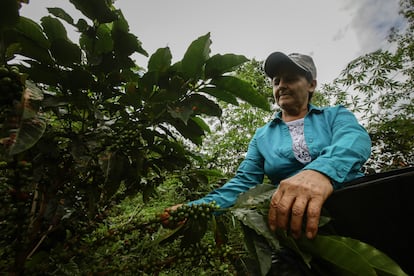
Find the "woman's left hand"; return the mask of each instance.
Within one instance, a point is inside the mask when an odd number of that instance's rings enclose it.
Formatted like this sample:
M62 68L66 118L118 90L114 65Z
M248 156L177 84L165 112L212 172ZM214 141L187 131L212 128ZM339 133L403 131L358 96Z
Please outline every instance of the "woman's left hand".
M301 234L303 218L306 212L307 223L306 226L306 237L310 239L314 238L317 234L321 210L323 205L326 200L333 192L333 187L329 178L325 175L319 172L312 170L303 170L297 174L281 181L278 188L273 195L270 204L268 218L269 228L274 231L279 228L285 230L290 229L291 233L294 238L299 238Z

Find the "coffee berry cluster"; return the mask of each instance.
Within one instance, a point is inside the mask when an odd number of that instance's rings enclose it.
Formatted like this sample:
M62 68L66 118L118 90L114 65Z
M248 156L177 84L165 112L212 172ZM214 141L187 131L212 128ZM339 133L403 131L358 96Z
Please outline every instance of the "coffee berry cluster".
M185 205L187 204L182 205L175 210L169 212L170 215L169 220L172 222L180 222L184 220L191 219L197 220L198 219L207 218L211 216L212 214L220 209L218 205L213 201L213 202L208 203L204 203L197 205Z
M24 86L22 79L22 75L19 71L19 68L16 66L0 66L0 105L12 105L13 101L20 101Z

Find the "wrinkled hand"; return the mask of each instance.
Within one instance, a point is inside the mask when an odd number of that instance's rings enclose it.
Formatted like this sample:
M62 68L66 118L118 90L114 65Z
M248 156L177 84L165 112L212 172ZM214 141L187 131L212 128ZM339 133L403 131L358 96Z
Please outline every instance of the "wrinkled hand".
M179 207L183 205L184 204L178 204L173 206L172 206L165 209L164 211L165 212L160 215L159 216L161 220L161 222L164 228L175 228L179 225L183 223L185 223L185 221L182 222L177 224L171 223L169 219L171 215L169 214L172 212L176 211Z
M269 227L273 232L277 229L290 229L291 233L294 238L299 238L301 234L303 218L306 214L307 221L306 230L306 237L310 239L314 238L317 233L321 210L323 204L333 191L333 187L328 177L321 173L311 170L304 170L297 174L281 181L278 188L273 195L270 204L268 218Z

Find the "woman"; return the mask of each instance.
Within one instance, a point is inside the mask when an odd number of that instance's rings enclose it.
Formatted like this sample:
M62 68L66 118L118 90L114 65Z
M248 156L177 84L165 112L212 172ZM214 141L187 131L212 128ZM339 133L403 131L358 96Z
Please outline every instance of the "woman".
M371 150L371 143L368 133L358 122L354 115L342 106L319 108L309 104L317 84L315 66L311 56L296 53L287 55L280 52L274 52L266 60L264 66L265 73L272 81L274 98L282 110L274 116L273 120L257 130L251 141L245 158L239 167L235 176L224 185L200 199L189 203L194 204L206 203L214 201L222 208L227 208L234 204L239 194L262 182L265 174L277 188L272 197L268 217L269 228L274 231L278 228L290 230L293 237L298 238L301 234L303 219L306 215L306 237L310 239L316 237L322 205L333 191L341 187L343 183L362 176L361 168L365 161L369 158Z

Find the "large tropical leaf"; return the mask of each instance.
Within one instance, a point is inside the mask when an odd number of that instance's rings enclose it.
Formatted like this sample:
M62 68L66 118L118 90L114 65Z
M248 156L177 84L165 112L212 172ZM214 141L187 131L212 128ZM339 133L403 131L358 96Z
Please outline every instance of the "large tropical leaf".
M270 106L268 100L254 89L251 84L245 81L235 77L231 76L221 76L223 77L216 78L212 80L212 84L215 84L219 88L231 93L242 100L243 100L254 106L261 108L265 110L270 110Z
M33 43L42 48L47 49L50 47L50 43L44 33L40 25L39 25L34 21L28 18L21 16L19 22L16 26L16 30L23 36L32 41Z
M202 136L204 135L204 129L190 117L186 125L183 120L179 119L171 120L172 119L166 120L179 131L182 136L188 139L193 142L193 143L198 145L201 144L202 140Z
M91 87L95 80L91 72L81 67L76 66L70 71L65 74L65 78L61 80L61 82L66 88L73 89L87 89ZM72 81L75 80L77 81Z
M114 48L114 42L111 34L111 30L108 26L107 24L102 24L100 25L99 25L96 31L96 39L93 40L94 46L94 53L98 55L100 54L107 53L111 52Z
M111 152L106 155L100 159L102 169L104 173L105 178L104 185L104 193L107 200L116 193L120 187L121 181L125 179L126 173L130 164L129 160L123 153L119 152Z
M178 118L182 120L186 125L190 118L194 117L194 115L203 114L220 117L222 111L218 104L210 100L204 96L199 94L192 94L183 101L172 107L169 107L168 110L169 114L174 118Z
M186 77L195 79L201 77L203 74L204 66L208 57L209 59L211 41L210 38L210 32L205 35L200 37L191 43L184 55L184 56L181 62L181 69Z
M66 30L63 24L57 19L50 16L46 16L41 19L41 22L45 32L51 42L51 46L50 50L53 56L57 62L63 65L79 64L81 61L81 51L78 45L71 42L67 36Z
M206 78L212 78L220 76L225 73L228 72L234 71L235 68L248 60L245 56L232 54L227 54L223 55L217 54L206 60L205 73Z
M113 29L112 34L114 41L114 50L116 51L117 55L124 56L129 56L135 52L140 53L146 52L141 48L141 43L138 39L134 34L125 32L118 30L114 30Z
M56 86L61 82L62 78L62 71L61 71L57 68L53 66L50 66L47 64L31 60L33 61L27 61L27 63L31 65L30 66L26 68L24 68L24 72L30 75L31 80L32 80L38 83L48 84L49 85Z
M19 54L32 60L36 60L44 64L53 64L53 60L50 54L49 50L41 46L36 42L32 40L24 35L18 32L14 31L10 31L5 35L8 44L14 48L8 48L8 56L12 57L15 54Z
M53 8L47 8L48 12L57 17L74 26L75 26L73 18L64 10L61 8L55 7Z
M257 185L246 192L239 195L239 196L234 206L236 208L249 208L251 209L259 207L269 201L274 192L275 192L276 188L274 185L264 184L259 184L261 185Z
M267 224L267 216L270 197L274 190L271 185L258 185L258 186L246 192L240 196L232 212L245 226L253 230L259 235L265 238L270 245L275 246L278 242L284 247L288 247L298 254L309 267L312 267L314 258L319 258L327 261L332 264L342 272L348 275L406 275L396 262L395 262L385 254L372 246L363 242L351 238L326 234L319 234L315 239L310 240L302 235L299 239L295 239L289 235L283 230L279 230L274 233L271 232ZM321 220L320 227L330 221L325 219Z
M46 16L41 18L41 23L43 27L44 31L47 36L51 41L59 39L68 39L67 34L66 28L64 26L59 20L50 16Z
M299 247L315 256L317 256L326 260L352 275L377 275L377 271L381 275L406 275L396 263L385 254L373 247L363 242L347 237L324 235L318 235L315 239L310 240L303 237L296 241Z
M15 118L19 123L18 127L16 130L16 136L14 137L12 145L10 146L9 153L10 155L14 155L22 152L30 148L40 139L44 132L46 128L46 121L44 117L39 113L39 108L40 102L43 98L43 92L32 83L26 80L26 88L23 94L22 99L22 104L21 106L23 109L19 118Z
M59 64L64 65L80 64L81 62L81 51L77 44L71 42L65 39L57 39L52 42L51 48L50 50L53 56Z
M239 104L236 97L234 95L227 91L213 86L208 86L200 89L200 92L203 92L215 97L216 98L225 102L230 103L234 105L239 105Z
M70 0L71 3L81 12L86 16L94 21L95 20L101 23L108 23L113 21L117 19L117 13L111 9L112 8L108 5L108 1L96 0L90 0L86 1L82 0Z
M50 44L47 38L43 33L42 28L36 23L32 20L24 17L21 17L18 23L14 29L7 30L4 34L5 41L8 46L7 53L7 57L12 58L14 54L19 54L26 57L40 61L46 64L52 64L52 59L49 52Z
M209 126L202 118L198 117L192 117L192 121L198 125L203 131L210 133L211 131Z
M172 56L169 47L165 47L167 48L160 48L152 55L151 56L148 62L148 72L153 72L151 71L158 72L165 72L171 65Z
M222 113L222 111L218 104L204 96L199 94L192 94L185 99L185 100L180 103L180 105L190 107L194 114L207 114L205 115L220 117Z
M117 44L116 43L116 51L120 52L125 51L123 53L124 55L128 55L132 53L132 52L136 52L148 57L148 55L147 51L142 48L142 44L140 40L134 35L130 33L129 25L127 21L120 10L117 10L118 18L118 19L114 21L112 25L112 29L114 40ZM117 37L121 35L120 34L128 37L127 40L128 38L130 44L129 48L132 49L130 52L126 52L122 47L124 42L122 38L122 36L120 40L120 47L117 46L118 45L117 41L118 39Z
M269 271L272 265L272 253L273 249L271 248L263 237L257 234L254 230L249 227L242 225L242 228L244 236L244 243L249 253L250 258L254 258L254 263L257 271L254 275L258 274L259 275L264 276L269 274ZM253 270L253 267L249 269Z

